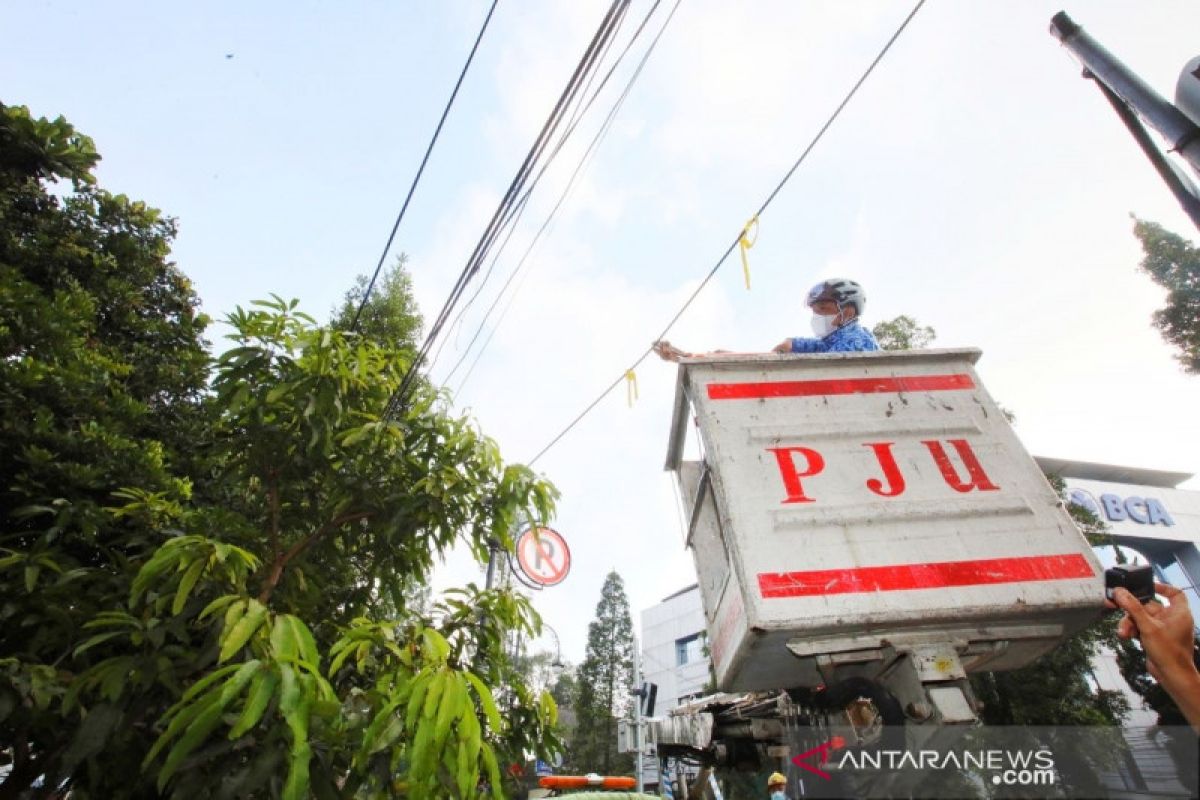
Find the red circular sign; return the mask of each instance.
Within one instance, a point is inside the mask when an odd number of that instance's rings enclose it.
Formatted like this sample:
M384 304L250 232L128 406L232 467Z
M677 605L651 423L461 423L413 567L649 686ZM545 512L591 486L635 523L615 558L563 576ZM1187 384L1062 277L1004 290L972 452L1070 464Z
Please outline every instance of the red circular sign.
M570 566L570 552L564 538L555 530L544 527L527 529L519 538L516 545L518 563L525 576L531 581L542 586L552 586L562 582L568 573Z

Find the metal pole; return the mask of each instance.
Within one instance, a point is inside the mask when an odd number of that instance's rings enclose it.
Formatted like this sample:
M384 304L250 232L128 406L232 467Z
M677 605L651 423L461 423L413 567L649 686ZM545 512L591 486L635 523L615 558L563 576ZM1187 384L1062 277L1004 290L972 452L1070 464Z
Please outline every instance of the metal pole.
M1183 172L1176 172L1176 169L1161 152L1132 109L1114 92L1104 83L1097 81L1097 85L1124 123L1138 144L1198 229L1200 229L1200 195L1197 195L1194 185Z
M636 634L634 640L634 684L635 694L634 733L636 790L639 794L643 792L642 717L641 713L642 699L642 687L640 661L640 648Z
M500 542L493 538L488 538L489 554L485 585L486 590L490 591L493 587L496 569L497 557L500 550ZM487 622L487 617L486 613L481 611L479 617L479 627L482 631L486 626ZM483 647L482 642L474 657L474 661L478 663L482 656Z
M490 591L493 587L496 569L497 555L500 549L500 544L498 540L491 538L488 540L489 552L489 557L486 576L485 588Z
M1200 128L1088 34L1063 11L1052 17L1050 31L1084 66L1097 80L1109 88L1165 138L1171 144L1171 150L1177 152L1200 174Z

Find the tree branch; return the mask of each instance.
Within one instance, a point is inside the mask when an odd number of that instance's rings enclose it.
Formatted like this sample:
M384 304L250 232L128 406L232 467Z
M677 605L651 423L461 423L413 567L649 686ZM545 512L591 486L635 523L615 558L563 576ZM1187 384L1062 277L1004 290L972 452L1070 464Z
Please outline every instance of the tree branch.
M351 522L369 518L371 512L355 512L337 516L311 534L297 542L285 552L277 554L258 597L259 602L267 604L281 577L286 565L326 535Z
M279 523L280 519L280 502L278 484L276 479L278 474L275 470L271 470L267 475L269 501L271 517L269 533L273 557L277 560L280 555Z

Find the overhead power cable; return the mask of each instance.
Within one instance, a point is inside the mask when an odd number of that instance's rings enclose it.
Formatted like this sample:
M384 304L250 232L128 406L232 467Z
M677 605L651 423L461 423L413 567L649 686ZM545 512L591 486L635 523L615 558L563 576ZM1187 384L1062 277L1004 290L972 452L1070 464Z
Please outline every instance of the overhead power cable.
M793 164L759 207L752 218L761 216L780 192L875 69L926 2L919 0L911 10ZM653 350L652 344L638 356L628 368L602 390L599 394L527 463L531 466L560 441L615 388L650 355ZM737 246L745 232L742 227L707 274L653 341L661 341L715 275Z
M585 103L579 104L572 115L570 122L536 176L524 193L516 211L506 222L510 229L504 240L491 256L491 262L471 296L457 313L451 328L458 326L464 316L479 296L489 280L512 235L514 229L526 210L529 197L588 111L640 36L662 1L655 0L628 42ZM442 339L429 363L429 371L438 362L446 340ZM447 383L466 355L465 353L442 381ZM593 73L585 90L589 88L597 73ZM478 330L472 338L472 344L478 337ZM511 277L504 285L511 283Z
M349 329L355 332L360 317L368 301L399 228L448 115L495 10L499 0L493 0L486 16L439 120L389 235L372 276L356 310Z
M433 323L425 339L385 409L385 417L395 414L400 408L422 365L470 281L478 271L490 248L503 229L505 221L512 215L519 204L518 199L530 175L540 161L550 140L558 128L587 77L596 66L598 58L629 4L629 0L614 0L572 75L517 172Z
M513 281L522 271L529 257L561 207L601 141L606 137L616 116L683 0L677 0L666 19L644 54L575 168L560 196L525 251L488 308L462 355L446 376L446 382L450 379L468 356L471 348L478 339L496 307ZM519 283L510 296L496 323L489 332L454 394L458 396L504 318L522 284ZM658 6L656 2L638 29L638 33L644 28L654 10Z

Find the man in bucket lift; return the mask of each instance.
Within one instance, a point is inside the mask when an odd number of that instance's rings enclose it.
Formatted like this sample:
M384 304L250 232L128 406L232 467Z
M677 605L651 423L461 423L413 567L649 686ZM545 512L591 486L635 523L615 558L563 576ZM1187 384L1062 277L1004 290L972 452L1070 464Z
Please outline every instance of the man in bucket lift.
M865 305L865 292L857 282L848 279L832 278L815 285L808 293L806 304L813 312L812 325L816 338L798 337L786 339L772 350L776 353L818 353L864 351L874 351L880 349L871 331L858 322ZM663 360L676 361L680 358L696 355L679 350L665 340L655 343L653 349Z

